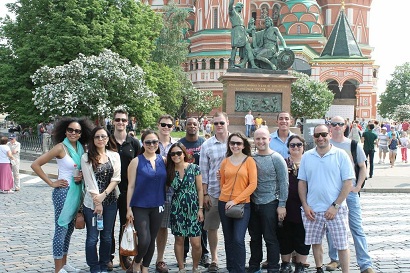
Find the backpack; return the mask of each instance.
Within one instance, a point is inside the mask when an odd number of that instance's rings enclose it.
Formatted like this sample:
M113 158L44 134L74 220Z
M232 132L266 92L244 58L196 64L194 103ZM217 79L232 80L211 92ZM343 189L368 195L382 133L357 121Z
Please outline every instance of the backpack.
M357 162L357 150L358 142L354 140L352 140L351 143L351 152L354 164L354 168L356 180L356 182L359 177L360 168ZM367 179L367 177L366 177L362 185L361 184L361 188L363 188ZM365 163L367 167L367 159L365 162Z

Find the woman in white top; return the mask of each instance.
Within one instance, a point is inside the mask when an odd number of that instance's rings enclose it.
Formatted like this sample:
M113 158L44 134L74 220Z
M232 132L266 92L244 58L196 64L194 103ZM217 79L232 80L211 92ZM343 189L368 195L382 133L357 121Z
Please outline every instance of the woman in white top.
M67 255L70 241L74 228L74 220L81 202L83 186L81 171L78 176L74 177L74 169L81 170L81 157L84 152L84 146L90 137L93 126L91 122L87 119L67 118L62 118L56 125L54 129L53 139L56 144L52 149L38 158L32 163L31 167L36 174L51 187L54 188L52 198L54 207L55 231L53 241L53 256L55 264L55 273L79 272L67 263ZM49 178L42 168L42 166L49 162L56 157L58 168L58 176L57 180L53 181Z
M13 193L13 179L11 165L11 161L14 160L10 149L8 145L7 146L8 138L6 137L1 137L0 142L0 191L3 193Z

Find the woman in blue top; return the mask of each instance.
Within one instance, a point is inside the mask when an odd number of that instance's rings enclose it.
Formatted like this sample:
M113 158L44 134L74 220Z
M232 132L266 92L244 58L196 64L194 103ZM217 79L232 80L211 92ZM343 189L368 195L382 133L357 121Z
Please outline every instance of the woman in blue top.
M155 247L155 240L162 221L164 208L166 185L167 175L165 163L165 158L159 155L159 138L156 132L147 129L141 137L143 144L140 155L132 160L128 168L128 182L129 180L127 195L127 218L129 222L133 222L138 236L138 253L134 258L133 265L126 271L127 273L138 272L148 273L148 269L154 253Z

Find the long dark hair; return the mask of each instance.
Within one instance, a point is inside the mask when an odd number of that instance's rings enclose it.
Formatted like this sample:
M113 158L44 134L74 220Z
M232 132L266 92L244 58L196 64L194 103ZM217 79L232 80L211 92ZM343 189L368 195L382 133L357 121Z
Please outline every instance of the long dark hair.
M187 162L188 160L188 155L185 147L182 143L176 142L178 143L175 143L171 146L167 155L167 162L166 166L167 176L167 186L170 186L175 177L175 164L172 159L170 154L171 150L175 147L179 147L182 151L184 155L184 161Z
M100 159L100 156L94 143L94 137L97 131L102 130L106 132L108 138L108 142L106 148L108 150L112 151L117 152L116 144L115 143L113 139L111 138L109 133L104 127L100 126L96 126L92 131L91 134L91 138L88 144L88 160L87 164L91 162L94 171L97 167L99 163L98 163Z
M63 117L60 121L58 121L54 128L53 133L53 140L55 144L62 142L65 139L66 135L66 131L69 125L70 124L74 122L78 123L81 127L82 132L78 141L83 145L87 144L91 137L91 132L94 127L93 123L89 120L85 118L84 118Z
M153 134L157 136L157 137L159 141L159 135L154 130L148 129L142 134L141 138L142 146L142 147L140 151L140 154L143 154L145 152L144 141L147 135ZM160 148L158 144L158 149L156 151L157 154L160 154Z
M227 148L226 157L228 157L232 155L233 154L230 148L229 143L232 137L236 136L242 139L244 144L244 148L242 149L242 153L248 156L251 156L251 147L249 142L243 133L239 132L234 132L229 135L227 143Z

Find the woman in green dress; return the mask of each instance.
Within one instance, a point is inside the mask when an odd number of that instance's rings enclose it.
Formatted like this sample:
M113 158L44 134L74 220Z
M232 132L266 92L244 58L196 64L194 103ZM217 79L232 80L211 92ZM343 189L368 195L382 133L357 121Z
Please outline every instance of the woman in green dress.
M170 221L171 231L175 238L174 252L178 263L179 273L183 273L187 271L184 267L184 243L185 237L189 237L192 248L193 268L193 273L200 273L198 266L202 251L201 246L201 223L204 219L203 210L203 198L202 179L199 166L195 164L187 162L188 156L184 145L180 143L176 143L171 146L167 156L167 185L174 189L174 194L172 199Z

